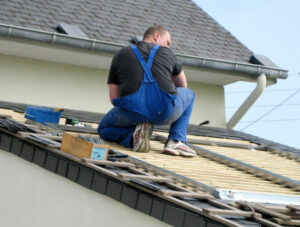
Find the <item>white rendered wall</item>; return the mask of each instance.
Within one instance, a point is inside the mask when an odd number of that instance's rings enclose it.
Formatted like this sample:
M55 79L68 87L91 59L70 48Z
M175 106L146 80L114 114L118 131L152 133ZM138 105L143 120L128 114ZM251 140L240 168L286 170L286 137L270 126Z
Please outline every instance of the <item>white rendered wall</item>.
M224 90L223 86L217 86L192 82L188 82L188 87L193 90L196 96L193 111L192 117L190 122L198 125L199 124L207 120L211 121L207 126L221 127L226 128L225 115L225 107Z
M10 153L0 150L0 177L1 181L0 194L0 226L7 227L70 227L104 227L135 227L170 226L148 215L146 215L110 198L83 187L67 179L46 170L33 163L28 162Z
M58 107L97 112L106 113L112 106L109 101L107 81L108 71L86 67L42 61L25 58L2 55L0 55L0 79L1 83L0 90L0 100L13 102L24 103L54 107ZM198 124L206 120L210 120L210 126L225 127L225 115L224 92L223 87L193 82L189 82L189 87L195 92L196 96L194 109L190 123Z
M0 79L1 83L0 96L0 100L48 106L60 107L97 112L105 112L110 109L110 104L108 96L108 87L106 86L107 72L103 70L64 64L55 63L24 58L0 55Z

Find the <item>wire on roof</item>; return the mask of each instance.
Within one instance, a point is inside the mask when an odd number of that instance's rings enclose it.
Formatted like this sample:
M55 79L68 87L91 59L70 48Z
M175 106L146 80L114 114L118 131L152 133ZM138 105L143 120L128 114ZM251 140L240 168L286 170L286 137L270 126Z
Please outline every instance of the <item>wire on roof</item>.
M277 104L275 105L276 104L271 105L273 104L263 104L259 105L255 105L251 107L253 108L266 107L270 107L277 106ZM300 106L300 103L294 103L290 104L284 104L280 106ZM227 106L229 107L225 107L229 109L234 108L238 108L241 106Z
M252 121L240 121L240 123L245 123L260 122L277 122L292 121L300 121L300 118L296 118L292 119L293 118L289 119L280 119L266 120Z
M264 92L280 92L295 91L299 89L295 88L293 89L282 89L274 90L276 89L270 90L264 90ZM248 90L250 91L237 91L227 92L225 91L226 94L234 94L249 93L253 91Z
M268 115L280 106L284 104L287 101L297 94L300 90L300 89L299 89L294 92L294 93L287 97L287 98L277 105L270 110L268 111L256 120L251 123L239 131L243 131L251 126L262 119L263 118Z

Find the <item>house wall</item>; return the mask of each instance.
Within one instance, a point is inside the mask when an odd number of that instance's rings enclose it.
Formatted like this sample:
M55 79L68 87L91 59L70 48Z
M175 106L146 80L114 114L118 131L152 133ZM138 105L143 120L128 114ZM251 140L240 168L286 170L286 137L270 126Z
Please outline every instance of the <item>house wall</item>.
M0 55L0 79L1 83L0 96L0 100L6 101L65 108L106 113L112 106L109 101L108 88L106 84L108 71L94 68L36 60L19 57ZM210 126L225 127L225 115L224 92L223 87L193 82L189 82L189 87L195 92L196 96L194 109L190 123L198 124L206 120L210 120Z
M170 226L152 217L132 209L108 197L85 188L67 179L41 168L35 164L23 160L10 153L0 150L0 177L1 181L0 194L0 214L1 212L0 226L13 227L17 226L30 227L54 227L63 227L70 226L74 227L91 226L107 226L111 227L120 226L128 227L153 226Z

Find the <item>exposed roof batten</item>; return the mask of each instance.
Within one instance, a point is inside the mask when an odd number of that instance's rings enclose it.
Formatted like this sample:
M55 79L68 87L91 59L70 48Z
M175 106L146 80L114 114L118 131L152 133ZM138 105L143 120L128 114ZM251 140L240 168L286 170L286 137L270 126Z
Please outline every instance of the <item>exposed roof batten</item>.
M97 51L102 51L110 53L114 53L116 52L126 45L115 43L109 42L105 42L93 39L82 38L61 34L38 30L21 27L12 25L0 24L0 35L9 37L20 38L42 42L56 44ZM222 70L230 72L237 72L242 73L256 77L262 73L266 74L268 79L286 79L288 75L288 71L286 70L258 65L235 62L216 59L193 56L177 54L178 59L184 64L192 66L200 67L217 70Z

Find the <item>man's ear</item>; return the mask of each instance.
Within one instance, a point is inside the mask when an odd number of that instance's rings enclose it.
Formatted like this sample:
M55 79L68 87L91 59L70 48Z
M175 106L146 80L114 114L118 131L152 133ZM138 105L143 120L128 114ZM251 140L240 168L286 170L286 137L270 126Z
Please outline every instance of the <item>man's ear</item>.
M155 33L154 31L153 37L156 42L159 38L160 36L160 34L157 30Z

